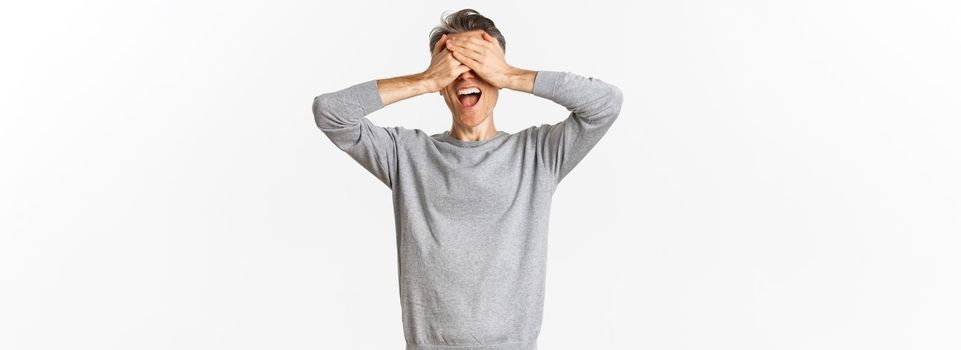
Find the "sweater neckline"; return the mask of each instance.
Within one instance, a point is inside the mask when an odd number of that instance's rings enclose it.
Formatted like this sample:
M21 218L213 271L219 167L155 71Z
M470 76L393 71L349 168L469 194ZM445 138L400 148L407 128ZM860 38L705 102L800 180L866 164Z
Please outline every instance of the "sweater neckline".
M496 135L490 138L485 140L475 141L465 141L457 139L449 135L450 129L439 134L440 139L448 143L463 147L477 147L488 143L496 139L499 139L509 134L504 131L497 131Z

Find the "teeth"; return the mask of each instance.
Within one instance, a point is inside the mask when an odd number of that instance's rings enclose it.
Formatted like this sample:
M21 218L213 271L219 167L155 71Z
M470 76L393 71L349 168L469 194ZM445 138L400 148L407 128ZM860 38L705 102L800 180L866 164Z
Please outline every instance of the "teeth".
M479 88L473 87L472 88L468 88L456 91L458 95L462 95L472 93L480 93L480 92Z

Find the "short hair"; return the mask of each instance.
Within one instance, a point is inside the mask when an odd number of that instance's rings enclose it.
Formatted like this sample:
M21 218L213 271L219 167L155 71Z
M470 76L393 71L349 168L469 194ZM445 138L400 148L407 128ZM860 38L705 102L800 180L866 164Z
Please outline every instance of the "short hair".
M492 20L482 15L474 9L466 8L445 16L442 13L441 20L441 24L433 28L429 36L429 52L433 53L434 47L440 39L442 35L477 30L482 30L498 41L502 49L506 52L506 40Z

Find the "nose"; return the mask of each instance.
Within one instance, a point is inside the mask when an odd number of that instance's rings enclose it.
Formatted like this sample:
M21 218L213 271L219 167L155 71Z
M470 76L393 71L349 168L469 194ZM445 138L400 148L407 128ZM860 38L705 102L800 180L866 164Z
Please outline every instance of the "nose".
M475 78L475 75L472 69L460 74L459 78L462 80L472 79Z

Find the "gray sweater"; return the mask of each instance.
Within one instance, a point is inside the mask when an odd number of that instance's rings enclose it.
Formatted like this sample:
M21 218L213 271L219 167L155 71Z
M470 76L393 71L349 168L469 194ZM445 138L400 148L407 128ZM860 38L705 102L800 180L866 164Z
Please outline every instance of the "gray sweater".
M536 350L544 305L549 213L553 192L561 180L579 163L608 130L618 116L622 102L621 89L597 79L567 72L537 71L532 93L560 104L572 113L559 123L532 126L515 133L500 132L484 141L460 141L443 132L430 135L419 129L375 126L366 116L384 107L374 79L316 97L312 105L317 126L329 139L392 190L395 224L401 309L407 350Z

